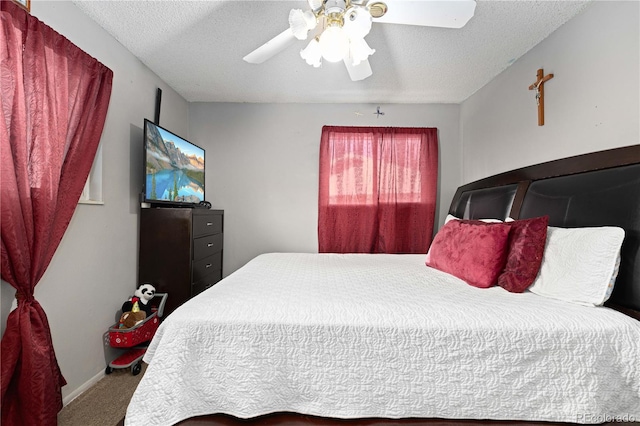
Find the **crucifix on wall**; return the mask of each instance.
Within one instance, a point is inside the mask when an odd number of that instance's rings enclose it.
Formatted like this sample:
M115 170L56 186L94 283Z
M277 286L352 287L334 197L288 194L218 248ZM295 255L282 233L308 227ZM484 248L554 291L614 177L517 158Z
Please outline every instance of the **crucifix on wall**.
M544 75L543 69L537 69L537 81L529 86L529 90L535 90L535 95L536 101L538 108L538 125L540 126L544 125L544 83L553 78L553 74Z

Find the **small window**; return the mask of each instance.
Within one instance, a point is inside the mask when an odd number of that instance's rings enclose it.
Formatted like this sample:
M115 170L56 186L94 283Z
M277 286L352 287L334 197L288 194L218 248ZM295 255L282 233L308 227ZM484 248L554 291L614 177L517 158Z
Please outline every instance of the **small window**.
M95 204L100 205L104 204L102 190L102 143L98 147L91 170L88 177L78 203L81 204Z

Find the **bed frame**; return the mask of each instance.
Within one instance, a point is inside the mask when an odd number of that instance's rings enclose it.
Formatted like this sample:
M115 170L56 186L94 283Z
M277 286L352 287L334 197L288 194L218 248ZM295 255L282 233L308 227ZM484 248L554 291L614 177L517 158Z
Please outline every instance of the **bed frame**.
M491 218L504 219L509 216L515 219L549 215L549 225L558 227L617 226L624 228L626 235L622 248L620 271L608 306L640 320L640 145L633 145L544 163L499 174L459 187L452 201L449 213L464 219ZM277 413L246 420L242 420L226 415L212 415L193 418L177 423L182 426L211 425L363 425L375 426L407 424L412 425L454 425L506 424L499 421L488 421L425 419L365 419L345 420L321 418L293 413ZM508 422L509 425L517 424L531 426L553 424L542 422Z
M520 219L549 215L549 225L559 227L618 226L625 230L625 237L621 252L621 265L612 296L606 305L640 320L640 145L634 145L539 164L503 173L470 183L459 187L451 203L450 214L466 219L493 218L504 219L508 217Z

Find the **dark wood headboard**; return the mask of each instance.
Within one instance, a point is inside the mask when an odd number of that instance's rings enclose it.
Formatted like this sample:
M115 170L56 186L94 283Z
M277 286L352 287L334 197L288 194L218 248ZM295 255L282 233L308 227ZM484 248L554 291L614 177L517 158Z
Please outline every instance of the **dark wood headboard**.
M504 219L509 216L515 219L549 215L549 225L560 227L619 226L625 230L625 239L622 247L620 271L611 297L606 305L640 319L640 145L633 145L543 163L514 170L489 177L459 187L451 203L449 213L465 219L492 218Z

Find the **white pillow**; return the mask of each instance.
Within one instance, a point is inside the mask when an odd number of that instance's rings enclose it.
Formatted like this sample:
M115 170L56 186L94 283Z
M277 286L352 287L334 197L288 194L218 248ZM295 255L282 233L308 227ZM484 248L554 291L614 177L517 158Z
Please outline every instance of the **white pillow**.
M602 305L610 295L609 284L614 281L617 274L616 263L625 234L623 229L616 227L566 228L548 227L547 240L539 274L529 290L539 295L590 306Z

